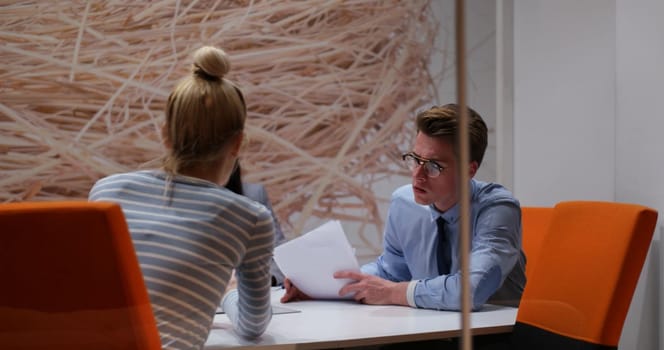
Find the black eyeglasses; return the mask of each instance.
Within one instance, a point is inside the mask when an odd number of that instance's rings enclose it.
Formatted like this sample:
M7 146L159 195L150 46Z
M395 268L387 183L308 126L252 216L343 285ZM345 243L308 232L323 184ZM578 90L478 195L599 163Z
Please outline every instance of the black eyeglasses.
M429 177L433 178L438 177L445 168L434 161L420 157L410 151L409 153L403 154L402 158L406 163L409 169L413 171L418 167L423 165L426 173Z

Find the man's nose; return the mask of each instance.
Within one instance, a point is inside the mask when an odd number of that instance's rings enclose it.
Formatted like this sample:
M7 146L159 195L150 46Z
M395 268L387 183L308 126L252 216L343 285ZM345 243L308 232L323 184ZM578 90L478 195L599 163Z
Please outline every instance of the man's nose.
M425 178L428 176L427 175L424 164L419 164L415 166L412 173L414 178Z

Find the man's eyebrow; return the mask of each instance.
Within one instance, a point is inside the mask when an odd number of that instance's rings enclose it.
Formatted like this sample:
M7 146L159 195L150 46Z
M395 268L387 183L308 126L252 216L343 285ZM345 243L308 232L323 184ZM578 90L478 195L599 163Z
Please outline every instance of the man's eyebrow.
M429 158L424 157L413 151L410 152L417 156L423 159L424 159L437 162L443 163L447 163L450 161L448 160L443 160L439 159Z

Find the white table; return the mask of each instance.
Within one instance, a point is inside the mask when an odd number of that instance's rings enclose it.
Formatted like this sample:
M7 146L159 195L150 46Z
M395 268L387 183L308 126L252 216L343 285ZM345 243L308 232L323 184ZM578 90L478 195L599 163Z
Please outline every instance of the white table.
M270 324L266 331L260 338L253 341L244 340L235 334L227 317L222 314L215 317L213 328L205 345L206 350L221 349L237 347L250 347L254 349L317 349L373 345L409 341L437 339L461 336L460 321L460 312L453 312L417 309L399 306L382 306L364 305L351 301L308 301L280 304L279 299L284 291L276 289L271 296L273 304L300 310L300 313L278 314L274 315ZM518 308L488 305L481 311L472 313L471 324L474 335L510 332L515 321Z

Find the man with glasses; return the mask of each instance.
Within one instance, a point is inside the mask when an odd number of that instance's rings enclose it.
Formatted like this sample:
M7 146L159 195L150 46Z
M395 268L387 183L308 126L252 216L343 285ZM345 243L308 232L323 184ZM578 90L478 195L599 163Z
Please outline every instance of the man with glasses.
M520 204L504 186L472 179L481 164L487 144L487 127L479 114L469 108L470 164L459 164L457 137L459 110L456 104L437 106L418 114L416 121L418 131L412 151L401 156L412 172L412 184L398 188L393 194L387 217L384 238L384 250L377 260L362 267L361 272L343 271L335 272L335 277L356 280L339 290L340 295L353 294L356 301L368 304L392 304L439 310L461 310L461 280L459 242L459 205L460 171L467 171L471 179L469 184L471 193L470 214L471 236L470 266L471 300L473 309L477 310L486 302L517 306L525 284L525 257L521 249ZM307 298L286 279L286 292L281 302Z

